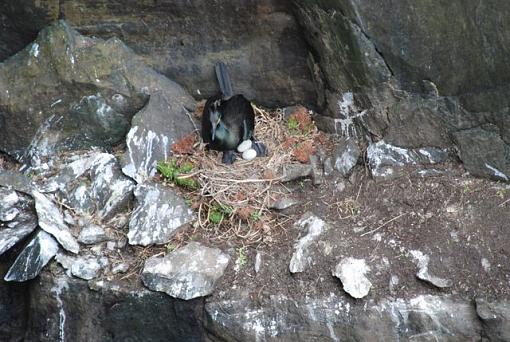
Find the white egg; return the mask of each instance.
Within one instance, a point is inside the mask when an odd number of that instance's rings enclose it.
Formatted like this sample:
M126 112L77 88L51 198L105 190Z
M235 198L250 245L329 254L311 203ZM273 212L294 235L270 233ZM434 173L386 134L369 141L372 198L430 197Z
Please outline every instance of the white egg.
M253 159L257 156L257 152L253 149L250 148L242 153L242 157L244 160L248 160L248 161Z
M252 141L250 140L245 140L240 144L238 145L237 150L238 152L242 153L251 148L252 144Z

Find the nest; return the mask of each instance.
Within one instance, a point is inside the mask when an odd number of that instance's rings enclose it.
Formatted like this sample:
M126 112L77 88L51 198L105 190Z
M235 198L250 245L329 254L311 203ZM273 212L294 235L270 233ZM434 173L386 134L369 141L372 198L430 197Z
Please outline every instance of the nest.
M174 179L176 184L180 184L189 203L198 212L198 219L195 228L200 228L209 239L227 241L236 240L244 245L271 243L275 234L283 228L284 220L280 220L270 208L274 202L283 196L288 196L290 191L284 185L283 168L308 162L309 156L315 152L318 145L323 145L325 135L317 130L307 109L301 106L291 115L289 120L284 120L283 110L269 111L253 106L256 114L256 137L267 146L269 152L267 157L259 157L247 162L239 157L233 165L225 165L221 163L221 153L207 150L197 132L183 138L173 146L173 162L175 167L186 169Z

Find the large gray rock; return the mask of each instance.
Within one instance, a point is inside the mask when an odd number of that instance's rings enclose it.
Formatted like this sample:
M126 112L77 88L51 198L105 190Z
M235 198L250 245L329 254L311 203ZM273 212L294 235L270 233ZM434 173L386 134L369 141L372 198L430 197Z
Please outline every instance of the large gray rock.
M459 156L463 163L467 171L476 176L490 178L496 180L510 182L510 144L506 143L501 137L497 129L493 126L488 129L476 128L457 132L454 136L458 146Z
M406 166L417 165L431 165L447 161L449 156L447 152L441 149L431 147L416 149L407 149L388 144L382 140L370 145L367 150L367 157L372 176L377 180L387 180L395 178L401 175Z
M308 50L299 26L293 15L293 3L285 0L228 2L213 2L202 0L192 2L172 1L146 6L142 3L102 0L68 1L61 7L58 0L35 1L29 0L22 3L10 0L0 2L0 12L2 27L0 34L0 61L18 51L32 40L43 26L64 17L74 28L85 34L103 38L119 37L158 71L184 85L191 92L199 92L205 96L214 95L218 90L214 75L214 64L219 60L225 61L231 71L234 87L239 92L266 105L286 105L290 103L309 103L314 101L315 92L307 65ZM218 26L218 18L229 18L223 21ZM143 20L136 14L143 12Z
M150 99L148 103L140 112L136 114L132 121L132 126L127 136L127 151L125 157L125 164L123 168L124 173L135 180L140 183L146 180L154 175L156 171L156 163L159 161L166 161L172 153L171 146L182 137L192 132L194 128L191 115L187 111L182 101L173 94L155 93Z
M53 237L44 231L40 230L18 256L13 264L4 278L7 281L12 281L23 282L35 278L42 270L45 265L55 256L58 251L58 244Z
M216 283L223 273L229 261L229 256L223 253L219 249L209 248L195 242L191 242L186 246L175 251L164 257L154 257L150 258L146 261L142 274L142 279L145 285L151 290L164 292L173 297L186 300L209 295L214 289Z
M24 155L25 162L34 167L42 166L55 155L56 151L88 148L92 146L110 147L122 141L130 126L131 118L146 102L150 94L158 91L173 95L172 100L179 100L178 104L192 110L195 101L179 86L150 68L118 39L113 38L106 41L96 38L89 38L81 35L75 31L64 21L60 21L42 30L35 41L17 54L0 65L0 102L3 133L0 138L0 149L19 158Z
M155 183L153 184L141 184L137 186L134 192L137 202L129 223L129 231L127 235L131 245L141 245L145 246L155 244L162 244L166 243L177 233L179 228L194 219L193 213L181 197L172 189L160 184Z
M490 301L480 298L476 299L476 300L476 311L478 316L482 321L483 326L486 328L487 334L486 336L492 341L510 341L510 304L508 300L504 300L495 302Z
M311 246L318 240L320 236L328 227L324 221L311 213L305 213L299 221L295 223L295 227L302 231L301 236L296 242L294 248L295 250L292 255L289 266L290 273L304 272L312 262Z
M333 160L335 169L340 172L341 175L345 177L352 169L357 163L360 156L361 152L358 146L356 139L352 138L351 139L347 138L348 139L342 138L339 142L334 153Z
M37 226L37 218L33 209L33 201L26 196L4 187L0 187L0 255L7 251L17 243L34 231Z

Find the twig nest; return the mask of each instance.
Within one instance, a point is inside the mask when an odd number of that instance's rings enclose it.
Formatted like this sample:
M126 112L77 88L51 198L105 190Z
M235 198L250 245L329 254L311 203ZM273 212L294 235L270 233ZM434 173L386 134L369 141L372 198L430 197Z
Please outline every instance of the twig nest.
M245 140L240 144L238 145L237 150L239 153L243 153L251 148L252 144L252 141L250 140ZM243 157L244 159L244 156Z
M257 156L257 152L253 149L252 150L251 148L246 150L242 153L242 157L244 160L248 160L248 161L253 159Z

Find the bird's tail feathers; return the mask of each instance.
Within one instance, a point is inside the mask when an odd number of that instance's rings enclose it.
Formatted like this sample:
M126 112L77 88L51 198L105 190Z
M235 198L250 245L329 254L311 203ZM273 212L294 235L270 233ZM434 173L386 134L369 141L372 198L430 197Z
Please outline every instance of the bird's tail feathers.
M233 96L233 91L231 82L227 69L226 65L222 62L218 62L215 67L216 74L221 92L222 92L223 96L227 98Z

